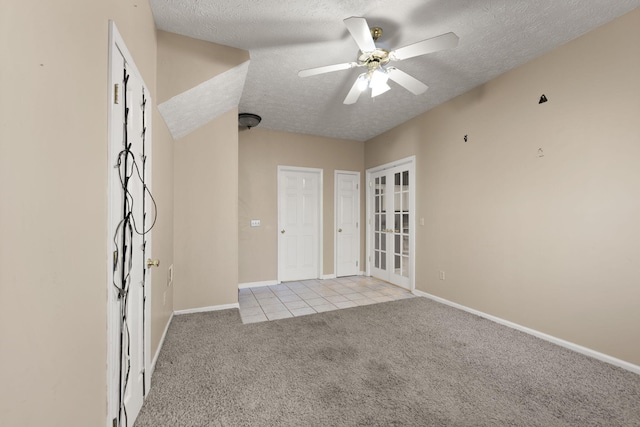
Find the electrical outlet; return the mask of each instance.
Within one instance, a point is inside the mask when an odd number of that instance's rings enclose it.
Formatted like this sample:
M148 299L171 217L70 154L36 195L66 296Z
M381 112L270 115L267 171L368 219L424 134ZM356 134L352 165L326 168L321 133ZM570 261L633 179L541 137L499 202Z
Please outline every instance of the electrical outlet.
M445 280L445 271L441 271L440 270L439 275L440 280Z
M261 225L261 221L258 219L254 219L256 220L251 220L250 224L252 228L253 227L259 227Z

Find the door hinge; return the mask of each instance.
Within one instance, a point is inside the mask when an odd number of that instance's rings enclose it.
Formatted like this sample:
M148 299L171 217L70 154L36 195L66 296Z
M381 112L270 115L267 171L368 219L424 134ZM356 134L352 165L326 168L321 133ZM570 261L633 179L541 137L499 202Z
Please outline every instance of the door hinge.
M119 84L114 84L114 104L119 104Z
M355 225L357 229L359 226L359 222L355 222L357 223Z
M369 181L369 187L372 187L373 186L373 182L371 181Z
M356 184L356 190L359 190L359 184Z
M356 261L356 267L358 267L359 261Z

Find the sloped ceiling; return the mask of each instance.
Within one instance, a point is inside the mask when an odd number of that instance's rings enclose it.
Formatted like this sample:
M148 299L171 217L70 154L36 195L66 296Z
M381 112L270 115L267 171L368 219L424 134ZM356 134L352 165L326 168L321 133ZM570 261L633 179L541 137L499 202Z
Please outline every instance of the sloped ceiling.
M249 60L198 85L158 105L159 110L163 117L175 141L233 108L238 106L242 93L249 65Z
M305 0L278 1L236 0L150 0L158 29L249 51L251 58L239 101L239 111L258 114L264 118L260 126L271 129L362 141L372 138L491 79L640 6L640 0L395 0L336 0L316 2ZM430 90L417 97L391 81L391 90L373 99L363 95L354 105L344 105L342 101L362 69L352 69L304 78L297 77L298 70L320 66L354 61L359 50L344 25L343 20L352 16L365 17L370 26L379 26L385 31L377 46L392 49L452 31L461 38L457 48L397 62L397 67L427 84ZM203 84L163 108L173 109L176 121L192 120L191 127L201 120L198 102L206 104L204 95L216 81ZM239 87L225 82L216 85L230 93L222 98L235 99ZM186 131L175 123L176 134Z

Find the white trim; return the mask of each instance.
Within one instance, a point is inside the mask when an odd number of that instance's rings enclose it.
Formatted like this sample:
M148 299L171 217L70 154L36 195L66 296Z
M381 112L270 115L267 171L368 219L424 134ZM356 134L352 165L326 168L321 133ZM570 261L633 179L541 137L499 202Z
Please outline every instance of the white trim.
M393 168L403 165L413 163L415 164L416 159L415 155L404 158L381 165L370 168L365 171L368 173L374 173Z
M357 259L360 263L361 255L361 249L360 245L361 239L361 218L360 220L361 212L361 196L360 198L361 190L358 188L361 184L361 173L358 171L334 170L334 243L334 278L337 277L337 265L338 261L337 254L337 237L335 233L335 226L338 215L337 209L338 207L338 174L347 175L351 175L357 177L358 187L357 186L358 199L356 216L359 226L357 227L358 235L358 254Z
M196 308L192 309L178 310L174 311L173 315L179 315L197 313L223 310L236 308L239 309L239 303L230 303L232 304L227 304L212 306Z
M337 276L334 274L329 274L327 275L323 275L319 278L322 280L335 279Z
M277 165L277 220L278 226L277 233L281 228L280 184L282 171L288 171L314 173L319 175L318 186L318 253L317 257L318 261L316 278L321 278L323 269L323 253L324 249L323 240L323 228L324 218L323 213L324 184L323 169L319 168L312 168L291 166ZM281 278L280 251L280 238L278 233L277 242L277 267L278 283L282 282Z
M242 283L238 284L238 289L243 289L261 287L271 286L280 284L282 282L280 282L276 280L271 280L267 281L251 282Z
M625 361L583 346L556 337L512 322L456 303L418 290L413 290L414 295L428 298L440 303L468 312L492 321L528 334L576 352L596 359L638 374L640 374L640 366Z
M174 313L172 312L170 317L166 325L162 335L155 355L154 356L151 364L149 376L151 377L153 375L159 355L164 344L167 333L174 316Z

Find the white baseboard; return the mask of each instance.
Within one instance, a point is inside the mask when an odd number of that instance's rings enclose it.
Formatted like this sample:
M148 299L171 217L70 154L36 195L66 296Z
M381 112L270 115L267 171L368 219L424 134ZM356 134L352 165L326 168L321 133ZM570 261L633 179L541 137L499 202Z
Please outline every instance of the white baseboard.
M331 274L327 275L321 275L320 279L322 280L335 279L336 277L336 275L334 274Z
M157 349L152 361L150 369L151 371L151 375L153 375L160 352L164 344L165 339L170 325L174 315L174 313L172 312L163 332Z
M235 308L239 308L239 303L233 303L229 304L226 304L214 306L203 307L191 309L179 310L174 311L174 315L179 315L196 313L223 310Z
M276 280L271 280L267 281L253 282L241 283L238 285L238 289L254 288L259 287L271 286L280 284L281 283Z
M415 289L413 293L418 296L425 297L444 304L479 316L503 325L526 333L582 354L638 374L640 374L640 366L625 361L594 350L553 336L512 322L450 301Z

